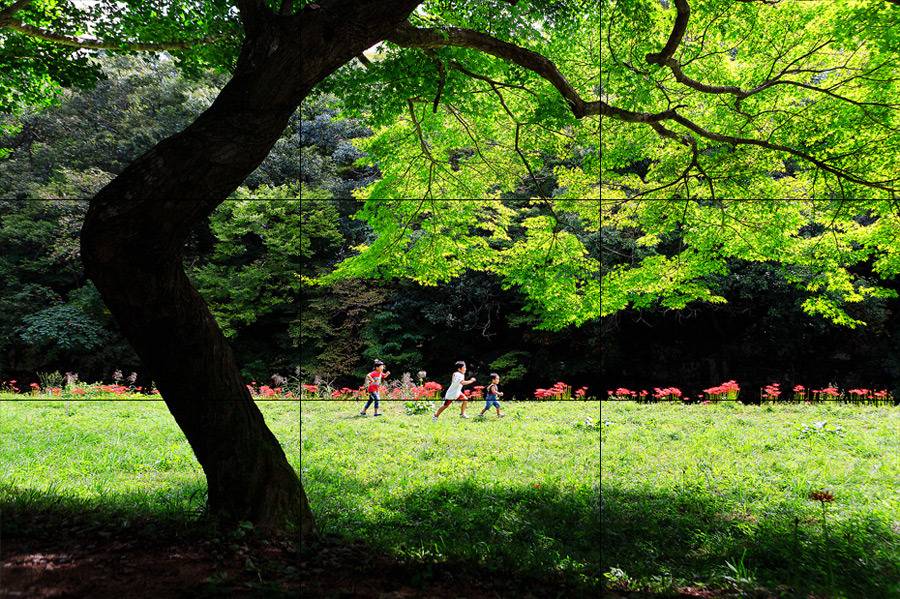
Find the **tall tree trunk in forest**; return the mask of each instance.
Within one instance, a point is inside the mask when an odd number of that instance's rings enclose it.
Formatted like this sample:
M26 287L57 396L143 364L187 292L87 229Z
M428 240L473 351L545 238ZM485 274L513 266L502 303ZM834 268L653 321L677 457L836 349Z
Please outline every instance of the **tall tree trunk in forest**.
M289 523L301 523L301 532L312 533L310 518L298 475L288 462L280 444L267 427L240 374L232 352L206 304L187 277L181 263L182 248L192 226L211 213L222 200L156 200L122 201L94 198L86 215L81 238L82 255L87 273L158 386L167 405L190 444L208 480L210 513L231 521L248 520L263 528L280 528Z

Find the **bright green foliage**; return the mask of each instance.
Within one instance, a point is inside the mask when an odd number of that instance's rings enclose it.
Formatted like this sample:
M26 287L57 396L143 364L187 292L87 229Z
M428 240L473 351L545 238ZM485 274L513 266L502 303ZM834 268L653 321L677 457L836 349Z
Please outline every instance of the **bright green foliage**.
M365 117L376 129L373 137L356 142L369 155L361 162L379 165L384 177L356 194L361 198L500 198L523 183L540 189L558 161L568 162L558 170L562 197L599 198L599 119L593 116L577 120L559 92L545 79L508 61L469 48L449 47L426 50L380 44L370 67L365 70L354 61L333 75L321 86L340 96L348 113ZM482 0L464 3L447 0L426 0L409 20L420 28L458 27L476 30L542 54L555 63L583 99L594 100L599 92L599 2L574 0L523 0L514 7L502 0ZM442 69L446 72L446 84L434 111ZM462 72L457 65L472 73L493 80L493 84Z
M579 325L600 315L599 260L589 254L580 236L599 228L599 202L555 200L504 203L496 200L451 201L431 200L383 201L369 200L356 215L372 227L377 237L370 245L359 247L360 253L342 262L333 273L319 280L325 284L343 278L406 278L423 285L433 285L456 278L468 270L498 274L504 288L517 288L527 300L526 307L541 319L538 328L557 330L569 325Z
M224 72L233 66L242 36L237 14L232 3L218 0L126 0L120 3L109 0L87 3L68 0L36 0L15 14L15 18L32 27L70 38L90 39L121 44L122 50L106 49L106 53L127 52L128 45L135 42L150 43L186 42L214 38L210 43L197 43L183 49L174 49L167 51L183 68L198 74L209 67ZM40 39L9 29L0 30L0 112L16 111L27 105L43 105L51 102L63 87L89 87L104 76L95 60L98 50L79 50L53 41ZM1 0L0 10L12 4L12 0Z
M838 324L854 327L865 323L851 317L845 310L847 304L859 303L870 297L896 297L896 293L871 282L859 274L860 265L871 263L874 273L886 280L900 275L900 204L896 200L864 201L761 200L752 202L735 200L670 200L666 201L602 200L602 226L625 231L651 253L637 263L605 266L602 281L602 315L609 315L629 307L641 309L656 304L677 310L694 301L724 302L710 289L715 276L727 274L729 260L770 263L779 266L785 279L811 293L802 308L809 314L822 316Z
M77 86L89 86L102 76L99 67L84 53L74 55L73 49L6 30L0 30L0 112L6 112L27 105L39 106L51 103L62 87ZM78 23L84 15L71 1L39 0L15 15L27 24L51 29L63 34L74 35L80 34ZM0 1L0 10L12 4L12 0Z
M871 182L881 182L882 189L866 186L835 175L787 152L708 139L669 119L660 122L679 136L690 135L698 142L698 166L688 169L693 155L690 146L660 135L646 124L625 122L613 117L603 118L602 173L604 197L843 198L895 198L900 157L900 53L900 6L885 0L781 0L777 2L721 0L689 0L690 16L685 34L673 57L680 62L687 77L710 86L735 86L754 93L737 102L735 94L703 92L677 80L669 67L649 64L644 56L661 51L672 31L676 13L674 0L601 0L602 98L615 107L632 111L654 113L677 107L678 113L711 132L786 146L813 156L842 171Z

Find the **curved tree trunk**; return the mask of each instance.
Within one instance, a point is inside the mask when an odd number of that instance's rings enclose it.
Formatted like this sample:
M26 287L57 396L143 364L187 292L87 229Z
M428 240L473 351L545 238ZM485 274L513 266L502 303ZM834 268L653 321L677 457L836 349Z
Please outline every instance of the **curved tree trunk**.
M248 520L263 528L281 528L287 524L305 523L303 510L306 505L298 477L273 434L269 431L240 374L231 350L207 306L186 276L181 263L181 249L192 226L210 213L221 200L188 201L166 200L121 201L94 199L90 205L82 231L81 246L86 271L159 388L168 407L189 442L208 479L210 513L230 521Z
M301 543L315 535L314 520L301 484L242 383L231 351L202 298L191 285L180 264L180 251L191 225L210 213L260 165L284 130L291 115L318 82L385 37L402 22L422 0L320 0L295 15L278 15L260 9L245 21L246 36L233 76L210 107L183 131L159 143L135 161L98 193L91 205L82 234L82 253L87 273L158 385L168 406L204 468L209 484L209 506L214 513L234 519L246 519L263 526L277 526L300 515Z

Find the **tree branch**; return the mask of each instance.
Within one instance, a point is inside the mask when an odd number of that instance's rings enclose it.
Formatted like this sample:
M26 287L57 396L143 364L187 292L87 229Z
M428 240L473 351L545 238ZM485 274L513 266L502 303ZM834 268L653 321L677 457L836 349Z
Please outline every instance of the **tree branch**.
M446 69L443 63L434 51L430 49L424 49L425 53L432 59L438 69L439 77L438 85L433 104L433 113L437 113L440 101L446 82Z
M515 132L515 149L535 185L537 193L541 199L545 199L546 197L542 191L541 186L536 177L527 159L521 149L519 144L520 136L520 130L523 124L517 122Z
M681 106L677 106L663 112L657 113L634 112L614 107L600 100L600 116L608 116L624 122L641 123L648 124L662 135L662 130L654 125L661 121L670 120L677 122L702 137L713 141L735 145L751 145L775 151L785 152L812 164L838 177L864 186L891 192L900 192L900 188L889 186L895 180L879 181L869 181L835 167L805 152L786 146L762 140L720 134L706 129L676 112ZM685 140L667 134L663 137L669 137L685 144Z
M33 0L18 0L9 6L0 10L0 27L5 27L8 23L12 21L12 17L19 11L29 6Z
M762 140L724 135L709 131L690 120L676 113L672 119L705 138L715 141L736 145L752 145L772 150L788 153L815 165L825 171L852 182L862 185L887 191L898 191L898 189L885 185L886 182L868 181L834 167L802 151L786 146Z
M510 61L539 75L554 85L567 102L576 118L601 114L601 103L597 101L585 101L560 72L554 63L540 54L473 30L451 27L439 29L422 29L414 27L408 21L403 23L384 39L402 47L434 48L448 46L465 47L479 50L505 60Z
M792 61L774 77L771 76L777 62L776 58L766 80L750 89L743 89L737 86L725 85L709 85L687 76L683 71L681 62L673 57L683 37L689 21L690 11L688 0L673 0L677 10L677 16L670 37L660 53L648 53L645 58L648 63L668 67L677 81L700 92L714 94L731 94L735 96L735 107L740 112L740 101L776 85L790 85L822 93L861 107L868 105L874 105L893 108L898 104L889 103L864 103L836 94L830 90L796 81L781 78L789 72L796 73L798 69L791 70L792 66L834 41L829 39L815 46L809 51ZM765 4L776 4L779 0L738 0L744 2L761 2Z
M494 80L487 77L471 71L458 62L451 60L450 63L451 68L455 69L472 78L478 79L489 83L493 85L514 89L520 89L534 96L538 95L537 94L523 85L519 85L511 84Z
M78 48L89 49L121 50L125 51L142 52L146 51L151 52L186 49L199 45L214 42L223 39L226 35L220 34L193 40L147 43L137 42L126 42L95 40L87 38L63 35L33 26L14 19L6 22L1 28L14 30L34 38L52 42L61 45Z
M680 43L686 30L690 14L690 8L687 0L673 0L677 10L677 16L671 33L663 49L658 53L648 53L645 58L647 62L651 64L664 65L668 60L672 58Z

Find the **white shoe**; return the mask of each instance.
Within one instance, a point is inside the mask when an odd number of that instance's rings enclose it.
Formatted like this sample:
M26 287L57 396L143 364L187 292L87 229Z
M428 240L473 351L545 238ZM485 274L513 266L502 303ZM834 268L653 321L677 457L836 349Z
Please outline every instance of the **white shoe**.
M433 415L432 417L432 421L435 422L438 420L438 417Z
M469 417L469 416L465 414L461 414L460 417L466 419L470 418Z

